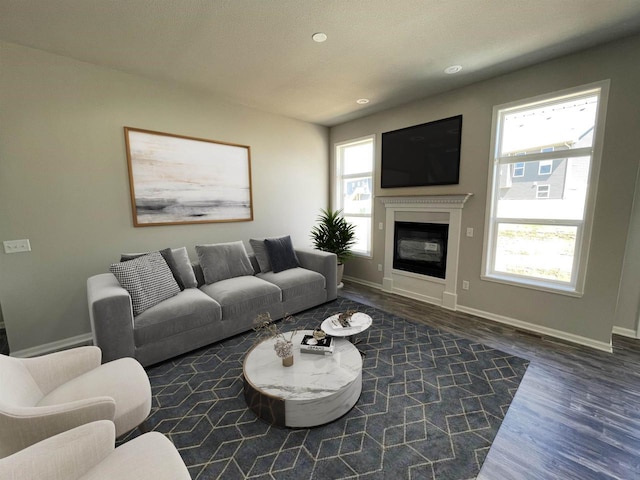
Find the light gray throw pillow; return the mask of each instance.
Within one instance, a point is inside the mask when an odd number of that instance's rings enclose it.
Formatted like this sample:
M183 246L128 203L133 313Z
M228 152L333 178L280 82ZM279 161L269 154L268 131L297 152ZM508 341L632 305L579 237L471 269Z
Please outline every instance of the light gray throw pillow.
M198 245L195 247L201 267L203 271L205 282L211 284L221 280L248 275L253 275L254 271L247 253L243 244L241 241L208 245Z
M118 280L122 287L128 291L131 297L133 312L136 316L161 302L178 294L180 289L166 261L158 251L128 261L112 264L109 269Z
M249 241L254 253L259 266L262 273L266 273L272 270L271 264L269 258L264 238L260 239L250 239Z
M171 249L172 254L175 262L176 267L179 273L185 288L197 288L197 282L193 268L190 261L186 247L181 247L179 248Z

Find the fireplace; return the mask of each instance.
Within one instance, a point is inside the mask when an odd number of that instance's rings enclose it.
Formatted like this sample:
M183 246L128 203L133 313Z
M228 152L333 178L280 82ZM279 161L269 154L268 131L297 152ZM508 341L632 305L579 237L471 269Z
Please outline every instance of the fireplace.
M449 224L406 222L397 220L394 224L394 242L393 269L445 279L446 275L446 269L448 234Z
M396 197L388 196L380 198L385 207L385 259L383 273L383 290L438 305L452 310L456 310L457 296L459 249L462 226L462 208L472 194L452 194Z

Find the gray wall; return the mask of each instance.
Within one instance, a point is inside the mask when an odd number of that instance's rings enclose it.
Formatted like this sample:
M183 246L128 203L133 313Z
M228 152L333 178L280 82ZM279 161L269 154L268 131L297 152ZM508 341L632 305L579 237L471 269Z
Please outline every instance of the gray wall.
M463 231L468 227L474 227L474 238L463 237L461 241L458 294L458 303L462 306L587 338L596 342L609 342L613 324L633 198L640 146L638 131L640 104L640 35L629 38L541 64L364 118L334 127L329 131L331 144L375 133L378 146L376 169L380 167L380 133L463 113L463 128L460 185L381 190L378 173L375 185L375 196L419 195L472 192L474 196L468 201L463 210ZM493 106L552 92L605 79L611 79L605 139L585 292L581 299L480 280L490 150L492 111ZM355 259L346 265L345 275L376 284L382 284L382 273L377 271L377 264L384 264L384 232L374 229L373 259ZM384 209L379 198L375 203L374 225L384 221ZM470 280L470 291L461 290L462 280Z
M308 235L320 208L328 205L328 130L323 127L276 116L150 80L12 44L0 43L0 229L2 240L30 238L32 253L0 254L0 300L12 352L29 349L90 332L86 302L86 277L106 271L109 264L119 259L119 253L185 246L195 260L194 244L239 240L247 241L251 236L291 234L295 245L310 246ZM254 222L134 228L132 221L123 125L247 145L251 146L254 211Z

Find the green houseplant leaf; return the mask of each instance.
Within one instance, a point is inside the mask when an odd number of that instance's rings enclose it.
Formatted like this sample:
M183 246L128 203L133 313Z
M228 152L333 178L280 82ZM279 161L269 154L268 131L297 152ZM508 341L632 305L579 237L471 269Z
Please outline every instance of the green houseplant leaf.
M320 250L335 253L338 258L338 263L342 263L351 256L351 248L355 243L355 226L344 219L342 215L342 210L321 209L321 215L317 218L318 224L311 230L311 237L316 248Z

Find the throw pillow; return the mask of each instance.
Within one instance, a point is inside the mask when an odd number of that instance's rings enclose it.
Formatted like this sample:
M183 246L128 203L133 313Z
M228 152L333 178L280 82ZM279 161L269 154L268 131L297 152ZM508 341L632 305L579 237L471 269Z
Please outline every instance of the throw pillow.
M111 265L109 269L116 277L121 285L128 291L131 297L133 312L135 316L165 300L178 294L180 290L167 263L159 252L154 252L131 260Z
M176 265L177 270L184 286L184 288L197 288L197 281L186 247L171 249L172 255Z
M265 239L250 239L249 241L254 253L259 266L262 273L266 273L272 270L268 254L265 243Z
M182 273L177 263L172 250L173 249L168 248L158 251L162 256L170 269L173 276L181 291L185 289L185 285L182 278ZM151 252L145 253L121 254L120 262L128 261L146 255Z
M276 238L269 238L265 239L265 244L273 272L276 273L293 268L299 267L300 266L289 235L284 237Z
M196 250L206 283L211 284L221 280L248 275L253 275L254 271L244 246L241 241L234 242L208 245L197 245Z

